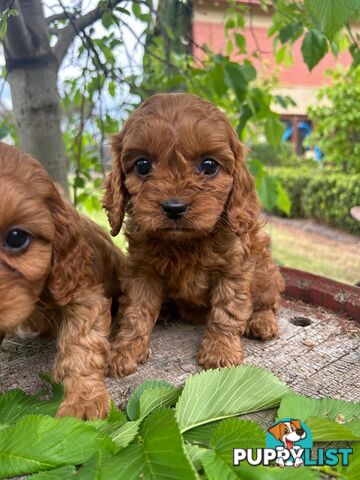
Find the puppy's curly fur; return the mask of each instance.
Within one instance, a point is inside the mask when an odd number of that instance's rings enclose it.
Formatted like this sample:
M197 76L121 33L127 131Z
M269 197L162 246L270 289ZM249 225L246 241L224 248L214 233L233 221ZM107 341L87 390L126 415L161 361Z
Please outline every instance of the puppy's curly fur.
M129 256L123 283L124 294L118 318L118 330L112 342L108 368L110 375L119 376L131 373L148 355L150 335L163 303L169 299L175 302L183 319L206 319L207 326L198 356L198 362L205 368L237 365L243 361L242 335L267 340L280 334L275 314L284 285L281 275L272 261L269 249L269 238L260 230L258 201L253 182L244 160L244 150L225 115L209 102L188 94L159 94L148 99L130 118L121 133L112 138L113 169L107 179L104 203L114 235L119 232L125 212L129 215L125 231L129 242ZM165 215L161 205L170 199L179 200L187 205L186 213L174 220ZM212 176L201 173L200 164L206 158L215 159L219 166L218 172ZM134 163L140 158L152 161L152 170L146 175L140 175Z
M0 340L8 332L23 334L35 332L57 335L57 355L52 372L53 378L64 383L66 394L57 416L71 415L86 418L104 417L109 410L110 398L104 386L104 370L111 320L110 304L112 299L117 299L119 295L119 277L123 269L124 259L107 234L85 217L81 217L63 197L42 166L35 160L14 147L0 143ZM9 248L7 237L15 228L30 235L22 248Z

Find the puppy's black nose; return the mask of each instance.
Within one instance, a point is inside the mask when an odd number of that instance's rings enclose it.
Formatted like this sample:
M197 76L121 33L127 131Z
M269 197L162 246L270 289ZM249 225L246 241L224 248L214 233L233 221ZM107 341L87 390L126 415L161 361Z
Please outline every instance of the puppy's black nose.
M163 210L169 218L174 219L179 219L186 211L188 205L183 201L181 200L175 199L171 199L161 203L161 206Z
M302 436L305 432L304 430L300 428L301 429L296 429L296 433L300 436Z

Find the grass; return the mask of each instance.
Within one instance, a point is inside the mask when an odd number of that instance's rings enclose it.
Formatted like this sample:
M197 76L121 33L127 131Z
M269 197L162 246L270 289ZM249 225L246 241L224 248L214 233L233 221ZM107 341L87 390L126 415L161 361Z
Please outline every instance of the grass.
M265 227L272 240L272 248L273 256L277 264L289 267L307 271L347 283L354 284L360 280L360 255L355 253L355 249L337 242L323 239L318 235L309 234L294 228L270 224ZM90 217L103 228L107 231L109 230L107 218L105 212L91 212ZM123 235L119 234L117 237L113 238L115 244L125 252L126 250L126 241Z
M299 230L271 224L266 226L266 230L270 234L272 241L272 250L275 261L280 265L307 271L343 282L353 284L360 281L360 255L355 252L355 248L339 242L331 241L322 238L318 235L315 236Z

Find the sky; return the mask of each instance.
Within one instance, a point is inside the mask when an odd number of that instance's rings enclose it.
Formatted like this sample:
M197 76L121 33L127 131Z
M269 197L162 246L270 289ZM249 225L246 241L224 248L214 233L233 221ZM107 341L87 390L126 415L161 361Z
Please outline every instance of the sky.
M139 45L135 36L140 36L144 29L144 24L137 19L131 12L131 1L123 1L120 6L130 9L131 15L126 17L126 21L130 29L123 27L122 31L124 42L127 47L127 52L122 48L118 48L117 55L117 61L124 71L130 72L132 70L137 73L141 73L143 51L143 47ZM74 77L74 75L79 75L82 66L75 57L75 53L80 44L80 40L76 39L70 48L59 70L59 90L61 91L63 81ZM83 14L97 6L98 0L77 0L76 2L69 0L62 0L63 7L72 7L76 4L81 6ZM45 16L47 17L52 14L61 12L62 8L58 0L45 0L43 3ZM0 91L1 96L0 99L2 106L8 110L11 109L11 98L9 86L6 83ZM101 21L97 21L92 27L94 30L94 37L99 38L108 33L101 23ZM5 61L3 52L1 49L0 56L0 65L4 67ZM104 100L114 104L114 100L109 96ZM111 104L106 106L111 108ZM131 33L130 28L135 34ZM125 96L128 93L124 92Z

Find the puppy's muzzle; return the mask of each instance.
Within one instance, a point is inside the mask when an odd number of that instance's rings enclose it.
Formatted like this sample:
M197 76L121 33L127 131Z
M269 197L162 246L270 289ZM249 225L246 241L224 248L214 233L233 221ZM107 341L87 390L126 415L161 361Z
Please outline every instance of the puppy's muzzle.
M180 219L185 213L187 209L188 205L188 204L181 200L175 199L170 199L161 203L161 207L164 212L167 216L168 218L176 220L176 219Z

